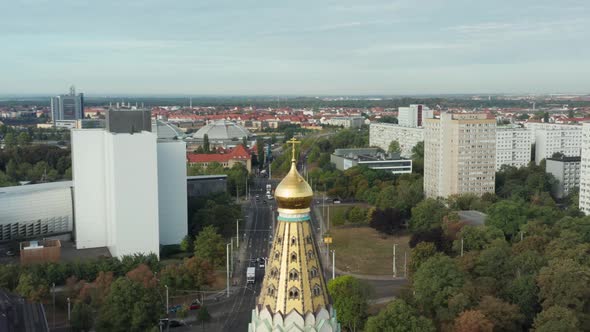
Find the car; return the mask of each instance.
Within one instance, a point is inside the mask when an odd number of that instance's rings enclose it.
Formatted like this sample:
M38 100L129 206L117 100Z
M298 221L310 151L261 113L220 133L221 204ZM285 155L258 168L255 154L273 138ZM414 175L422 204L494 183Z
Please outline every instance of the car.
M171 320L167 318L163 318L165 319L160 319L160 324L162 327L164 329L168 327L173 328L187 325L184 322L176 320Z
M257 194L254 196L258 199L260 196L261 195Z
M180 305L176 305L174 306L169 307L169 312L171 313L175 313L183 307Z
M333 203L336 204L341 204L341 200L337 198L333 200Z
M265 200L263 200L263 204L267 204L267 201Z
M265 261L263 260L262 259L259 263L259 268L265 268Z
M194 300L189 307L189 310L197 310L201 308L201 304L199 300Z

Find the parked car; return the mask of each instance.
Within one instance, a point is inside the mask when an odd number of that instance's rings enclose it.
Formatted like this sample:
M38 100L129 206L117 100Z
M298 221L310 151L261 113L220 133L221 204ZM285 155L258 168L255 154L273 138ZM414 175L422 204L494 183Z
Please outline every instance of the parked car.
M175 305L170 307L169 308L169 312L171 313L175 313L182 308L182 305Z
M193 301L189 307L189 310L197 310L201 308L201 304L199 300L197 300L197 299Z

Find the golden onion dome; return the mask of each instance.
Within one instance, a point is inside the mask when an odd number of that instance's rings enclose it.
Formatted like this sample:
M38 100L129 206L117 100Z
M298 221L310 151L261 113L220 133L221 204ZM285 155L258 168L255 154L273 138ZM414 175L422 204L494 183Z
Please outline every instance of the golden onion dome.
M274 195L279 208L284 209L304 209L309 208L313 197L313 192L310 186L299 173L296 168L296 162L293 158L289 173L282 180L277 187Z

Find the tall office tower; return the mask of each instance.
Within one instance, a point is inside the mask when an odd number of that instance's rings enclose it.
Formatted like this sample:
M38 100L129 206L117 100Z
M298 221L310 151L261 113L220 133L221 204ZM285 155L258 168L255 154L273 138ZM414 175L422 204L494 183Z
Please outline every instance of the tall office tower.
M556 153L560 153L568 157L575 157L580 156L581 151L582 131L582 126L578 125L574 125L538 123L534 125L533 124L526 126L534 133L533 137L535 145L535 161L537 165L544 159L551 158Z
M84 117L84 98L83 93L76 94L75 87L71 86L69 94L59 95L51 98L51 114L54 127L55 126L59 126L61 121L69 122L81 119Z
M420 104L413 104L408 107L398 107L398 125L406 127L423 127L424 119L433 118L434 116L434 112L424 105Z
M336 313L331 305L315 244L313 229L310 223L310 206L313 196L313 190L296 170L295 148L293 145L293 152L291 169L275 190L275 196L278 206L278 221L260 294L256 301L248 331L252 332L263 331L322 331L331 332L340 331L340 326L336 318ZM291 140L292 145L298 142Z
M590 213L590 123L584 123L582 127L582 146L581 155L580 172L579 195L579 208L584 214L589 215Z
M72 160L74 191L76 245L78 249L100 247L108 247L112 256L117 257L139 253L147 254L152 253L158 255L160 244L178 244L187 233L187 194L185 153L186 143L180 140L158 140L157 135L152 132L151 111L118 111L108 110L106 118L106 129L72 129Z
M460 114L442 113L440 119L425 119L424 176L424 189L426 197L448 197L448 195L469 193L480 195L488 192L493 193L495 188L496 142L496 119L488 119L485 113Z
M496 129L496 172L504 165L513 166L519 168L527 165L531 162L532 156L532 133L527 129L514 126L498 126Z

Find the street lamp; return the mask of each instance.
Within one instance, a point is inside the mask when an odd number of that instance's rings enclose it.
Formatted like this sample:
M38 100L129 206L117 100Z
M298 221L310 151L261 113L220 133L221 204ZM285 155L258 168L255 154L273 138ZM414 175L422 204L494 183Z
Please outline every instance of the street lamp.
M227 243L226 246L226 288L227 297L229 298L229 291L230 293L229 286L230 277L229 270L229 264L230 248L230 243Z
M335 279L335 250L331 250L332 254L332 279Z
M167 285L164 285L166 292L166 316L168 320L167 328L166 328L168 332L169 330L170 325L169 316L169 289Z
M239 221L243 219L236 219L236 232L237 240L236 247L239 248Z

